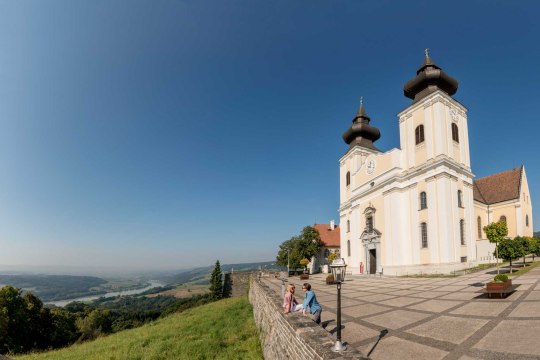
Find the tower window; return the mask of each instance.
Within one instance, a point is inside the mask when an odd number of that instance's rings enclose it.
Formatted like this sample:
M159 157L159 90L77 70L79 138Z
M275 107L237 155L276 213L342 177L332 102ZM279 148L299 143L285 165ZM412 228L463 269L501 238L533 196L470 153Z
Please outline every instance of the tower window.
M366 231L369 233L373 232L373 217L370 215L369 214L366 218Z
M460 190L459 189L457 193L458 203L458 207L463 208L462 191Z
M459 143L459 139L458 128L457 124L453 123L452 123L451 127L452 131L452 138L454 141Z
M427 197L426 192L421 192L420 195L420 209L426 209L427 207Z
M428 247L427 228L427 224L424 222L422 222L420 228L421 226L421 244L422 248L426 248Z
M529 218L527 213L526 218L526 225L528 228L529 224Z
M347 253L350 258L351 254L350 240L347 240Z
M347 172L346 175L346 186L349 186L350 184L350 172Z
M501 222L507 223L507 221L506 216L502 215L499 220Z
M482 237L482 221L480 216L477 217L478 239L481 239Z
M346 224L347 228L347 232L350 232L350 222L348 219Z
M465 234L464 221L462 218L460 221L460 233L461 245L466 245L465 240Z
M422 125L420 125L416 127L415 132L415 141L416 145L420 144L420 143L424 142L424 126Z

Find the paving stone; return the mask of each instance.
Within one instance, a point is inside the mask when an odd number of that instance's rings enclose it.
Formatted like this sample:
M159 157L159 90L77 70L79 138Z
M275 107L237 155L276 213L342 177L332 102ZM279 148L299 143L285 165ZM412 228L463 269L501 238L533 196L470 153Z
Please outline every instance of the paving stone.
M503 320L490 332L474 346L474 348L493 351L519 354L534 355L539 356L540 352L538 345L538 335L540 332L540 320Z
M349 307L347 308L342 308L342 314L345 314L349 316L357 318L361 318L385 311L391 310L391 308L374 304L367 303L360 306Z
M435 313L439 313L458 305L463 304L463 301L445 300L433 299L417 304L406 307L409 309L413 309L433 312Z
M384 327L392 329L398 329L424 319L430 315L422 313L412 311L404 310L396 310L391 312L364 318L365 321Z
M419 293L412 295L411 296L411 297L415 297L428 299L437 298L444 296L447 294L451 294L448 292L419 292Z
M493 300L487 301L477 301L466 304L461 307L454 310L449 313L459 315L480 316L497 316L509 306L512 302Z
M363 294L365 295L361 297L361 300L371 302L377 302L394 298L396 297L395 295L387 294L373 294L367 295Z
M440 299L451 300L470 300L480 295L481 294L469 292L456 292L454 293L450 293L446 295L440 297Z
M354 344L366 340L370 338L377 337L379 336L380 332L354 322L347 322L343 324L342 335L342 339L346 340L349 343Z
M526 301L540 300L540 291L531 291L529 295L524 298L525 302Z
M516 308L509 314L509 317L540 317L540 302L523 302L519 304L518 304Z
M436 360L444 358L448 353L448 352L438 349L392 336L388 338L386 337L381 340L370 356L371 359L376 360L389 360L404 359L427 360ZM370 346L366 346L360 349L363 353L367 354L371 350L372 344Z
M488 322L488 320L478 319L469 319L445 316L442 316L408 330L406 332L420 336L453 343L459 344L467 339Z
M424 301L424 300L419 298L405 297L400 297L396 298L379 302L380 304L385 305L397 307L403 307L416 303Z
M399 290L389 293L388 294L388 295L405 296L413 294L418 294L418 291L414 290Z

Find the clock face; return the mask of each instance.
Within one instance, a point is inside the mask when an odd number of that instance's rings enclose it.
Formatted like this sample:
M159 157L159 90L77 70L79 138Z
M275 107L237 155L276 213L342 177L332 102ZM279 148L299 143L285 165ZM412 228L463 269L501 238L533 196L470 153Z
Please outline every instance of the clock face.
M374 160L373 159L369 159L371 160L368 160L366 166L366 170L368 174L372 174L375 169L375 167L376 165Z

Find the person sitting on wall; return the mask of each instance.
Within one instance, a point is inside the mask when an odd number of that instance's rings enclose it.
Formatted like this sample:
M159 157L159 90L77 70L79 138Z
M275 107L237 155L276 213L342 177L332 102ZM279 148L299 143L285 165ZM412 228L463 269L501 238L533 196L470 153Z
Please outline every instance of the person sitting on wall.
M289 284L287 288L287 290L284 297L283 307L284 311L285 314L302 310L302 304L298 304L294 296L295 289L295 285L293 284Z
M321 316L322 308L318 302L315 295L314 291L311 290L311 285L308 283L304 283L302 289L306 291L304 300L303 305L303 315L308 316L306 313L307 308L309 307L311 319L320 326L321 320Z

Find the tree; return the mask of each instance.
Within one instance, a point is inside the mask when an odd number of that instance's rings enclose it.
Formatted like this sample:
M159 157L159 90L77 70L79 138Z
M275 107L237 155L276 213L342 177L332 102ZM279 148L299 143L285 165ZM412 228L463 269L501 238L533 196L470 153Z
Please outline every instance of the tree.
M222 293L222 297L225 298L231 297L232 293L232 282L231 275L230 273L226 273L224 276L223 287Z
M276 264L283 266L289 266L292 268L297 268L301 266L300 261L303 259L310 259L319 253L322 245L318 231L314 228L310 226L306 226L298 236L294 236L290 239L283 242L280 246L276 260Z
M483 227L484 232L491 243L495 243L495 252L494 254L496 258L497 268L497 273L499 273L499 269L498 258L499 260L498 252L498 248L497 244L501 241L507 236L508 232L507 226L505 221L498 221L500 222L495 222Z
M500 240L497 246L498 252L498 256L505 260L510 262L510 273L513 273L512 266L512 261L519 258L519 257L523 256L524 250L522 245L520 241L518 241L511 239L505 239Z
M531 237L533 238L528 238L530 239L529 246L530 253L533 255L533 263L535 259L535 256L540 256L540 238L536 237Z
M523 258L523 265L525 268L526 264L526 255L527 255L531 252L530 239L532 239L528 237L524 237L518 236L514 238L514 241L518 241L522 248Z
M81 334L80 340L90 340L94 339L103 334L112 333L112 324L111 320L109 316L109 310L99 309L94 309L85 317L78 318L76 321L76 325L78 330Z
M210 297L215 300L218 300L222 298L223 294L222 278L222 274L219 260L217 260L213 271L211 275L210 284Z
M331 264L334 260L338 258L338 257L337 253L331 253L327 258L328 263Z

